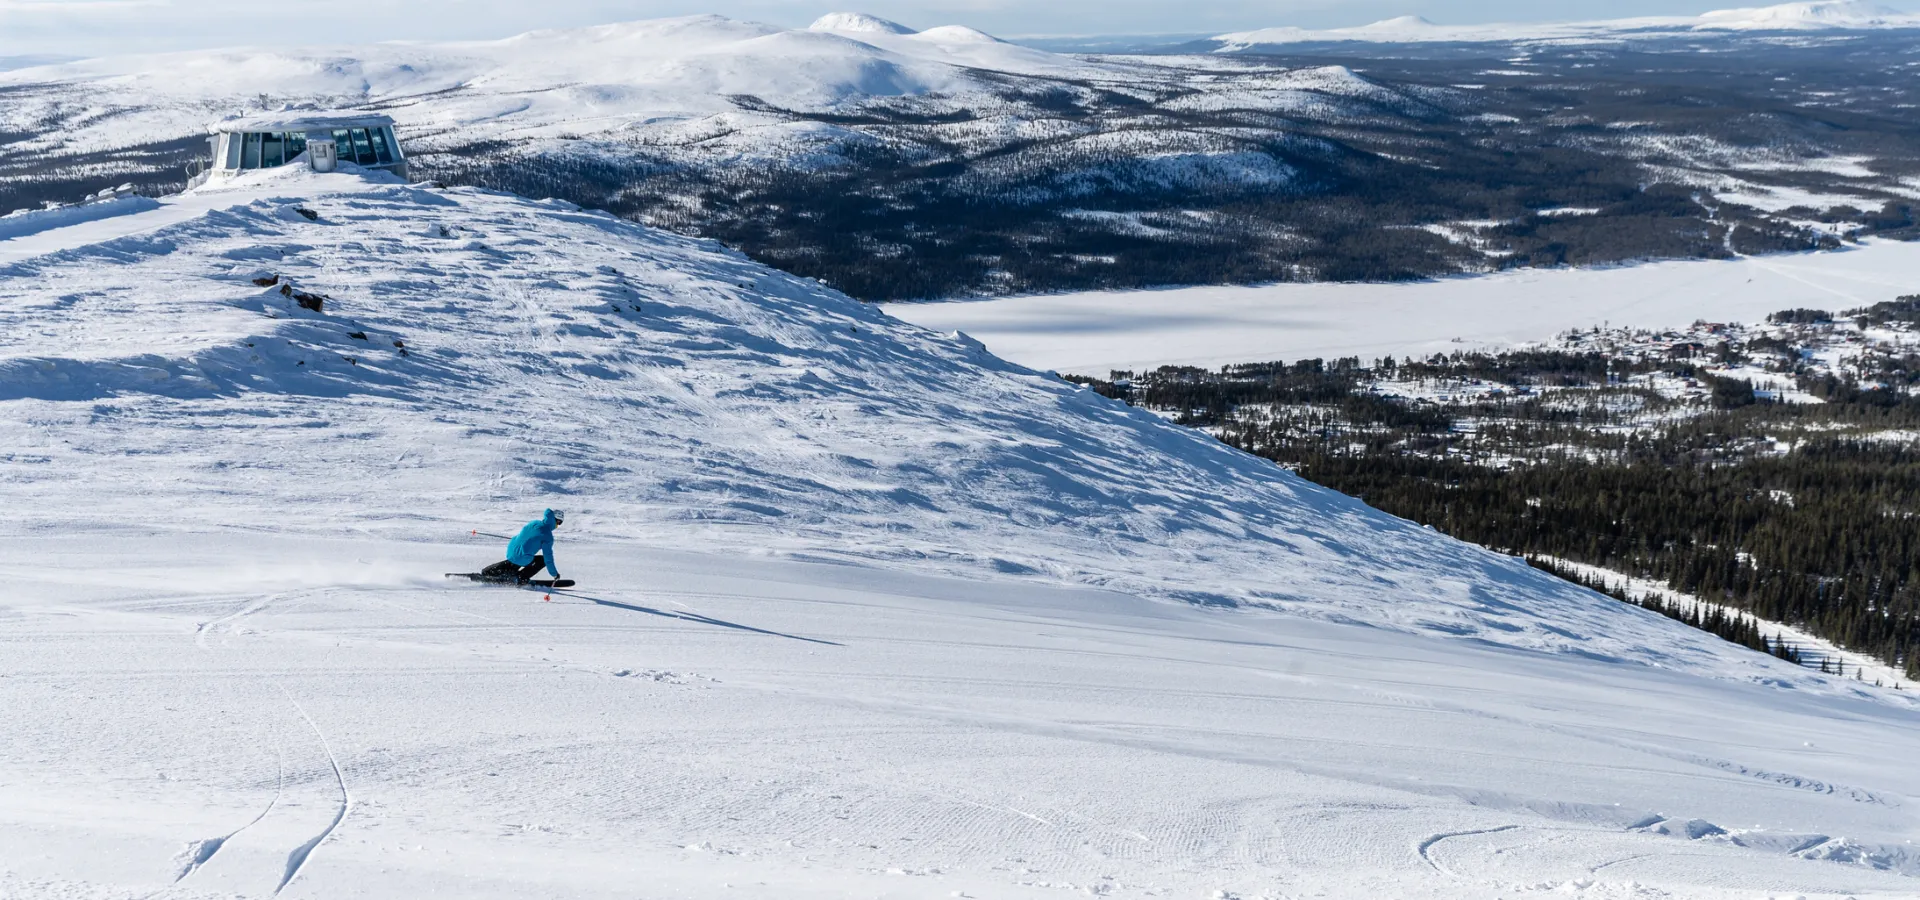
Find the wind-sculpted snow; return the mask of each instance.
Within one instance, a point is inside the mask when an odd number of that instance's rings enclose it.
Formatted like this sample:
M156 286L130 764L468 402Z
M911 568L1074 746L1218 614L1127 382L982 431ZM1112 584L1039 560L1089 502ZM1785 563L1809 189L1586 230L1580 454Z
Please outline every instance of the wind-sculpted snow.
M140 211L0 242L0 576L0 894L10 897L522 897L1177 896L1748 898L1767 892L1890 898L1912 894L1913 705L1901 694L1806 672L1395 519L1184 429L730 252L560 203L282 170L256 174ZM497 559L504 533L545 506L567 509L556 562L578 589L526 592L441 578Z
M1818 680L1374 510L1184 429L1048 375L1001 362L968 338L925 331L820 287L714 247L570 207L472 191L370 185L342 194L272 196L275 179L255 179L253 199L184 223L17 262L0 271L6 302L0 332L0 398L17 405L10 440L42 449L5 467L20 514L36 528L100 527L166 509L166 519L217 526L265 510L300 529L385 528L412 535L414 517L451 525L496 509L568 505L598 534L651 542L770 546L803 556L893 562L1091 585L1200 604L1257 605L1342 621L1650 664L1701 666L1726 676L1814 684ZM54 499L71 485L64 473L138 505L75 509ZM285 190L310 190L330 179L289 172Z

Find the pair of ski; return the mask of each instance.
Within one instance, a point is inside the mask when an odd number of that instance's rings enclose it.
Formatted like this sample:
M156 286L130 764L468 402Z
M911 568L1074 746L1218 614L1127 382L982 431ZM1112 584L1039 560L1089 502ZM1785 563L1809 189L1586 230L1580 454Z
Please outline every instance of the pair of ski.
M447 578L465 578L479 583L507 586L522 586L548 588L565 588L574 586L576 582L571 579L540 579L523 581L513 577L500 577L490 576L480 573L446 573Z

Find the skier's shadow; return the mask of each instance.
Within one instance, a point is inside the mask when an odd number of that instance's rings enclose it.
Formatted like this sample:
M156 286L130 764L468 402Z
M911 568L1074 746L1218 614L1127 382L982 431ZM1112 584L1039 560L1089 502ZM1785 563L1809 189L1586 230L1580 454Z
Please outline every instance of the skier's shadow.
M811 643L832 646L845 646L836 642L783 633L718 619L694 613L668 611L627 603L598 598L565 590L564 595L589 601L599 605L670 618ZM561 589L553 593L562 593Z

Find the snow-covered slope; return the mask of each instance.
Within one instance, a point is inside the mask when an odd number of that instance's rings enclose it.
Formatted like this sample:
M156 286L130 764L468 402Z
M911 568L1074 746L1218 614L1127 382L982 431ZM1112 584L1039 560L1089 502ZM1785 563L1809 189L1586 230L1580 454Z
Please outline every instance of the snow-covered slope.
M1382 514L1181 428L718 248L553 202L274 170L141 210L35 233L33 251L0 256L0 564L0 797L0 894L24 897L581 897L932 896L1745 897L1764 891L1897 897L1915 887L1916 706L1907 697L1795 669ZM501 532L547 505L569 510L556 562L582 589L550 595L450 584L437 576L496 559Z
M344 179L284 170L223 187L240 204L179 223L171 213L225 197L213 189L116 220L75 225L84 247L18 260L2 270L10 304L0 322L0 398L16 404L10 446L37 449L9 463L20 528L88 530L164 508L169 520L197 529L250 520L249 510L273 509L300 530L365 529L407 537L514 510L569 495L590 534L652 544L687 541L865 560L903 560L951 573L999 572L1206 604L1247 604L1416 632L1442 632L1510 646L1697 667L1731 678L1794 678L1755 657L1569 588L1518 563L1437 536L1293 477L1261 461L1055 378L1002 363L966 337L929 332L735 254L596 214L489 194L393 186L303 200L299 193ZM36 474L83 471L91 489L130 504L64 502L72 483ZM146 454L167 448L132 468L86 461ZM320 312L302 308L288 291L328 296ZM219 421L217 442L191 440ZM43 254L58 231L34 236Z
M1261 45L1335 41L1406 43L1612 39L1623 37L1678 37L1714 32L1803 31L1847 29L1920 28L1920 16L1861 0L1811 0L1764 7L1724 9L1690 17L1671 16L1560 23L1516 23L1454 26L1439 25L1417 16L1403 16L1358 27L1314 30L1288 26L1229 33L1216 36L1222 51L1231 52Z

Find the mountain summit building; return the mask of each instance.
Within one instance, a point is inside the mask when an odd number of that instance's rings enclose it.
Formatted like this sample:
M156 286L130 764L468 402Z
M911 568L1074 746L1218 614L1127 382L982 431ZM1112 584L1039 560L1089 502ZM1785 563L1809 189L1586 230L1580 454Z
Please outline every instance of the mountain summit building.
M407 172L407 161L393 133L393 119L383 115L324 115L283 113L223 121L209 127L212 163L208 174L277 167L305 160L315 171L334 171L340 162L390 171L405 179Z

